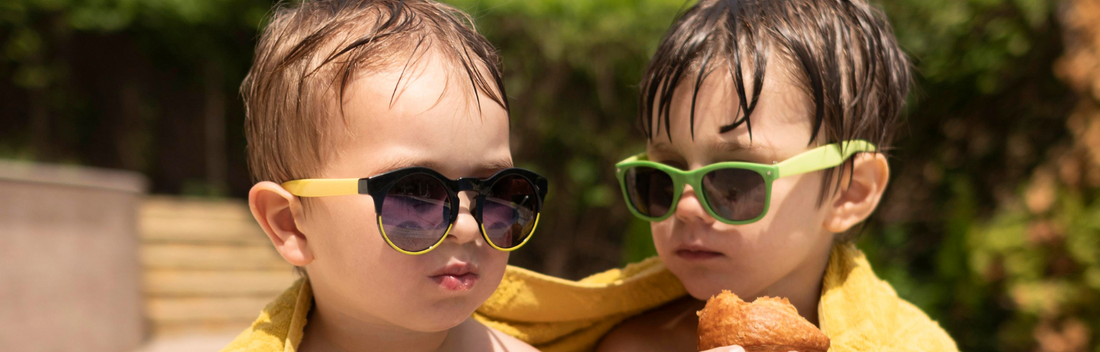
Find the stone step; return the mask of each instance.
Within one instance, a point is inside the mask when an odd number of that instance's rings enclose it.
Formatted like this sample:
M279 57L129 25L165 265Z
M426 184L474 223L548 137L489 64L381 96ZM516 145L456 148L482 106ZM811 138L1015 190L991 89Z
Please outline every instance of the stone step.
M281 270L267 271L194 271L172 270L148 270L143 274L145 295L153 298L168 297L220 297L243 296L262 296L270 299L283 291L299 278L289 267Z
M177 270L187 269L192 270L256 270L285 269L291 266L275 250L270 243L248 244L230 244L176 243L153 242L142 245L141 252L142 264L148 270L172 269Z

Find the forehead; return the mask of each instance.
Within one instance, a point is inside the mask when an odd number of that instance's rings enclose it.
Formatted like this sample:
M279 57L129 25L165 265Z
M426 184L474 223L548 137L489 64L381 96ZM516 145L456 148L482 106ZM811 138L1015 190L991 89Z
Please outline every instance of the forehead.
M346 91L342 102L344 123L334 123L329 135L334 149L328 156L327 177L366 177L391 169L409 166L431 167L452 178L482 174L512 164L508 141L508 115L504 108L473 88L463 70L455 70L453 62L429 50L418 57L411 57L407 66L396 66L373 71L355 78Z
M691 73L676 87L670 105L668 126L661 126L662 130L651 139L649 149L659 151L664 150L681 152L685 149L698 149L713 153L742 149L774 148L779 145L805 145L809 142L812 129L813 106L803 87L793 75L788 60L773 56L765 65L763 84L754 109L747 117L741 102L741 96L733 78L729 63L723 62L710 65L711 69L696 90L695 81L697 73ZM749 67L743 67L745 105L752 105L753 89L757 75ZM741 121L733 130L721 132L724 127L736 124Z

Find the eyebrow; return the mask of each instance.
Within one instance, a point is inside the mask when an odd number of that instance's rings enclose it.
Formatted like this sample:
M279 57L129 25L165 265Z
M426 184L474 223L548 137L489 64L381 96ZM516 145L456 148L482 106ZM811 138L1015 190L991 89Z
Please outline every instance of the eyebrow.
M494 173L501 170L514 167L513 161L509 159L498 159L489 161L483 164L478 168L478 172L492 172Z
M664 152L673 152L676 150L675 149L670 143L662 141L658 141L652 145L652 148L657 151Z
M709 151L718 153L725 152L733 152L748 151L757 147L751 144L747 144L737 141L733 141L723 140L719 142L714 144L710 144L706 147Z
M385 161L375 174L380 174L403 168L412 167L424 167L438 171L442 170L443 166L436 161L401 157L396 157ZM490 160L479 165L475 172L479 175L465 175L461 177L482 176L481 173L496 172L508 168L512 168L514 164L511 159L505 158ZM374 175L368 175L362 177L369 177Z
M713 144L709 143L704 146L708 151L720 153L723 152L731 152L746 151L759 148L759 146L748 144L738 141L733 141L723 140ZM664 152L676 152L676 150L669 142L660 141L653 144L652 147L655 151Z
M386 160L375 172L375 174L380 174L403 168L416 166L425 167L437 170L439 165L432 161L428 160L418 160L402 157L394 157ZM367 175L363 177L374 176L372 175Z

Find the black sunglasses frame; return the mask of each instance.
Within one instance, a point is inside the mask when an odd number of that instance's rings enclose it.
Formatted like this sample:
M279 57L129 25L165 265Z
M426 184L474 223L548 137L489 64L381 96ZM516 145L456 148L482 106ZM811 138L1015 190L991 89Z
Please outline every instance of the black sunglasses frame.
M435 170L424 167L408 167L365 178L359 179L358 186L358 193L369 195L374 199L379 229L385 240L389 242L382 224L381 213L386 196L394 185L405 177L417 175L425 175L437 180L446 188L449 198L451 209L459 209L460 201L458 196L460 192L471 191L477 193L471 205L474 211L473 215L481 228L482 222L482 212L485 199L498 180L511 176L517 176L526 180L535 188L537 209L536 214L541 213L544 200L548 190L548 179L532 171L520 168L510 168L502 170L485 179L481 179L474 177L464 177L456 179L449 179ZM509 248L501 248L488 239L488 234L482 229L482 236L495 248L502 250L513 250L523 245L526 241ZM417 251L399 250L412 254L419 254L428 252L438 246L438 242L425 250ZM447 223L452 224L457 220L459 211L452 211ZM534 231L532 228L532 232L525 237L530 238Z

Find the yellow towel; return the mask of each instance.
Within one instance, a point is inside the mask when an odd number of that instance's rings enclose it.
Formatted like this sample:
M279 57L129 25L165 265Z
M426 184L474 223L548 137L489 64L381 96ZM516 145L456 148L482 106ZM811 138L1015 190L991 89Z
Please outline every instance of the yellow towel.
M958 352L956 344L944 330L917 307L899 297L890 285L876 277L863 253L851 243L834 246L823 282L822 296L818 306L820 328L831 340L830 352L878 351L903 352L933 351Z
M665 268L658 258L654 257L625 267L596 274L576 282L557 278L510 266L499 288L473 315L476 319L487 325L525 341L545 352L590 350L599 339L622 320L686 295L686 291L677 278Z
M642 262L594 275L579 281L564 280L509 266L499 288L473 316L479 321L534 345L544 352L588 351L616 324L631 316L686 295L683 285L654 257ZM850 243L834 246L824 280L819 313L821 328L832 340L831 352L876 351L958 351L954 342L939 326L913 305L899 298L890 286L876 277L862 253ZM312 298L308 283L302 279L265 308L258 319L223 351L293 352L300 341Z
M509 271L501 286L475 314L475 318L490 326L519 338L547 352L589 351L609 329L629 316L685 295L683 287L655 257L635 265L595 275L578 282L571 282L519 269ZM955 343L939 326L913 305L899 298L889 284L877 278L863 254L852 243L834 245L823 283L822 297L819 306L819 317L822 329L832 340L831 352L878 351L958 351Z
M222 349L222 352L252 351L273 352L295 352L302 339L308 313L312 306L312 291L307 279L302 278L296 282L262 310L260 316L253 322L251 326L236 337L229 345Z

